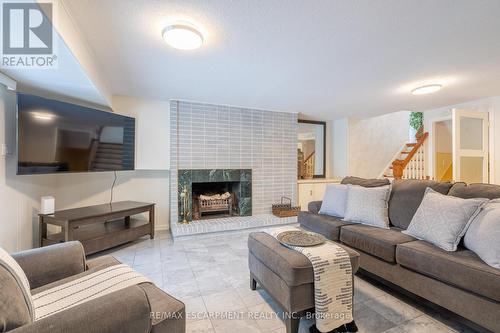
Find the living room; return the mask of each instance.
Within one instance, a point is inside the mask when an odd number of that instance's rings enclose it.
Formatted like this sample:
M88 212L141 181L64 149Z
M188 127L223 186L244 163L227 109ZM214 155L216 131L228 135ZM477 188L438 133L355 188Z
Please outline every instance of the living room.
M498 225L500 182L500 84L499 3L495 1L393 1L329 2L279 1L254 2L214 1L14 1L2 0L2 62L0 66L0 196L2 203L0 230L0 329L4 332L308 332L500 332L500 229Z

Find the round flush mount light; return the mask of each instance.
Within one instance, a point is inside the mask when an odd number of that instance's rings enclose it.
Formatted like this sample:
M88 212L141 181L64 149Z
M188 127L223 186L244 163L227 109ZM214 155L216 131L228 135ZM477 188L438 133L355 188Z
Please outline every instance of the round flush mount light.
M430 85L426 85L418 87L412 90L411 93L414 95L421 95L433 93L438 91L442 89L443 87L442 85L438 84L432 84Z
M178 24L167 26L163 31L162 36L165 42L171 46L177 49L186 50L191 50L199 48L203 43L203 37L199 31L188 25Z

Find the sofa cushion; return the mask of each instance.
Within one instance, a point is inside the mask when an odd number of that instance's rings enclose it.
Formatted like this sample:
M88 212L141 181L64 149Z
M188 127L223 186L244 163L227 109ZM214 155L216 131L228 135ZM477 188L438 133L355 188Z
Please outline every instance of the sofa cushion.
M396 245L410 242L416 240L412 237L401 233L400 229L394 228L388 229L384 229L363 225L352 225L348 226L342 227L340 237L341 242L347 245L388 262L393 263L395 262Z
M282 245L272 236L264 232L254 232L249 235L248 242L248 246L250 253L286 282L288 286L296 286L314 282L314 276L311 262L306 256L294 250L288 248ZM356 272L359 267L359 254L354 250L339 244L349 254L351 259L352 271Z
M341 182L341 184L352 185L357 185L365 187L378 187L383 186L390 185L390 181L386 178L382 179L368 179L349 176L351 177L345 177Z
M435 191L447 195L453 184L448 182L440 182L429 180L395 180L392 185L392 191L389 203L389 218L392 225L403 229L407 229L424 196L427 187L431 188Z
M471 251L460 247L456 252L448 252L424 241L416 241L398 245L396 253L396 260L400 265L417 272L463 289L483 296L499 302L500 300L500 270L490 267Z
M342 226L351 225L354 223L350 222L345 222L339 218L326 215L321 215L308 212L299 212L298 217L298 221L301 227L307 230L321 234L327 238L334 241L338 241L340 236L340 229Z
M120 264L122 263L112 256L106 255L108 256L103 256L93 259L87 261L87 268L84 272L67 277L39 287L32 290L32 294L34 295L55 287L56 287L68 282L73 281L81 277L86 276L90 274L111 266Z
M130 287L116 291L106 296L100 297L52 315L46 318L35 321L33 324L28 325L11 332L22 333L90 333L139 333L151 332L151 311L148 300L143 290L139 286L135 285Z
M491 184L479 184L481 183L467 185L467 184L461 182L459 183L455 183L451 188L448 195L466 199L473 198L482 198L493 199L500 198L500 186Z

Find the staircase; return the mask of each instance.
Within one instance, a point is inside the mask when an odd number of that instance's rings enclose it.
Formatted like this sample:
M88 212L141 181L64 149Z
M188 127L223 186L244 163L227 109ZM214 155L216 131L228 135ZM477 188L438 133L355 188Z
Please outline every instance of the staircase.
M121 144L108 143L98 142L96 151L95 156L93 160L91 169L95 171L106 171L121 170L123 167L123 145Z
M298 175L299 179L312 179L314 176L314 170L315 152L313 152L306 158L304 157L304 153L300 150L298 150Z
M314 177L315 165L315 152L313 152L304 160L305 175L307 179L310 179Z
M298 175L298 179L303 179L305 174L304 161L304 153L299 149L297 149L298 163L297 169Z
M389 167L383 172L383 177L394 179L428 179L426 169L424 143L428 137L428 133L427 132L418 137L416 143L406 143L394 159Z

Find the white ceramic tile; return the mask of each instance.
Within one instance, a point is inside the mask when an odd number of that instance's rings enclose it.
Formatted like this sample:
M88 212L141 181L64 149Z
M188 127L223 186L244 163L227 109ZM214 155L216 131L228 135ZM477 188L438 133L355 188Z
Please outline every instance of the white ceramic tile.
M246 309L242 300L236 291L232 289L228 289L217 293L203 296L208 312L229 312L236 311L240 309Z
M187 320L186 325L186 333L211 333L215 332L212 325L211 321L208 319L202 319L200 320Z
M278 329L286 326L285 325L283 319L283 312L279 309L272 308L270 304L266 303L261 303L261 304L248 308L249 314L250 312L250 317L254 319L261 330L265 331Z
M246 319L244 315L243 318L239 318L230 320L220 319L213 319L212 323L215 329L216 333L232 333L236 332L241 333L261 333L261 331L255 320L251 318L247 318Z
M419 310L412 306L404 303L399 300L391 295L386 294L366 302L364 304L377 312L387 319L397 324L400 324L406 321L413 319L422 315L423 313Z
M183 299L185 306L187 317L189 319L194 320L198 320L203 318L207 316L207 311L203 298L200 296L196 297L187 298Z

